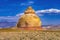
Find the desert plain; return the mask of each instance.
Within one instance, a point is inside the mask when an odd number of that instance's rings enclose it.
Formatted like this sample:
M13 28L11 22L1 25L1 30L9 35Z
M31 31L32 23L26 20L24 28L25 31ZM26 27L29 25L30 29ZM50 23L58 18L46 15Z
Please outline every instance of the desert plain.
M14 29L0 29L0 40L60 40L60 31L58 30L26 30Z

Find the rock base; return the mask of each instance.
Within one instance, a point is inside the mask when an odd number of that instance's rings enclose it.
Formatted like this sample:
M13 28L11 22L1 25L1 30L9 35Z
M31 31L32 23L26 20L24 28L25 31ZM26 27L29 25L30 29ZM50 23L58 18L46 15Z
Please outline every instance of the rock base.
M26 30L44 30L42 28L38 27L22 27L17 29Z

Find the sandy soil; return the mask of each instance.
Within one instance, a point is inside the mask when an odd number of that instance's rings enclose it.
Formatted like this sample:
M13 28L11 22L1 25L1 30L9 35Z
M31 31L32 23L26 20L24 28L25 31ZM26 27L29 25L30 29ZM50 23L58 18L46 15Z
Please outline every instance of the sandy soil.
M33 31L32 30L30 31L26 30L22 30L16 31L18 30L14 31L4 30L6 31L0 31L0 40L60 40L60 31L40 31L42 30L35 31L37 30Z

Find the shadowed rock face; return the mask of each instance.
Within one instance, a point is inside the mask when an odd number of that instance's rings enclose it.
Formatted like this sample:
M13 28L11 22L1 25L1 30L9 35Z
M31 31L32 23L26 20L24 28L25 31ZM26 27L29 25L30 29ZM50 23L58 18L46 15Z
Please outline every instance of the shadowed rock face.
M40 18L36 15L34 10L30 7L25 11L24 15L21 16L17 24L18 29L19 28L24 27L24 28L33 27L41 27L41 23Z

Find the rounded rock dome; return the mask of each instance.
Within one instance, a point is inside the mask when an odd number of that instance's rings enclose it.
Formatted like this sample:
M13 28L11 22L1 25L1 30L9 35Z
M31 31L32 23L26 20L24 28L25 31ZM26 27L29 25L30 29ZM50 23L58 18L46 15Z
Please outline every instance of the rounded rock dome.
M25 28L30 27L28 28L33 27L41 27L41 21L39 17L35 14L34 10L30 7L24 12L26 13L22 15L19 20L17 24L18 29L19 28L24 27Z

